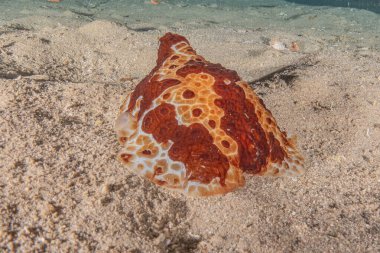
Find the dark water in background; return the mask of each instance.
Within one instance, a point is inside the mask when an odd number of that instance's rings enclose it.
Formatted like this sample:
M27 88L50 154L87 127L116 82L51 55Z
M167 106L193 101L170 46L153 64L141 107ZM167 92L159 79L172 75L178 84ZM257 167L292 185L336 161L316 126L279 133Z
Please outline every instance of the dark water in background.
M370 11L380 14L380 0L161 0L162 2L166 2L172 4L195 5L216 5L222 7L230 7L239 8L243 9L247 7L272 7L279 6L283 5L287 3L294 3L306 5L317 6L345 7L350 8L364 9ZM150 0L74 0L78 3L89 6L102 5L112 5L112 2L121 2L139 4L144 4L142 3Z
M287 0L285 1L301 4L317 6L328 6L341 7L345 7L363 9L371 11L378 13L380 13L380 0Z
M375 12L380 14L380 0L283 0L289 2L306 5L319 6L345 7L352 8L363 9ZM248 7L252 6L255 7L268 7L281 5L283 1L267 0L268 1L252 0L186 0L178 1L172 0L168 0L165 2L176 3L174 2L189 4L215 4L221 6L228 6L240 8Z
M328 30L332 32L340 31L359 39L363 36L358 33L366 33L375 38L380 32L380 0L158 0L162 3L158 5L149 4L151 0L63 0L59 3L52 3L47 0L0 0L0 24L32 16L37 17L58 18L60 22L90 22L96 20L107 20L126 25L134 28L139 27L157 29L161 26L166 27L209 27L216 25L241 29L255 29L264 27L269 29L286 30L312 30L316 33Z

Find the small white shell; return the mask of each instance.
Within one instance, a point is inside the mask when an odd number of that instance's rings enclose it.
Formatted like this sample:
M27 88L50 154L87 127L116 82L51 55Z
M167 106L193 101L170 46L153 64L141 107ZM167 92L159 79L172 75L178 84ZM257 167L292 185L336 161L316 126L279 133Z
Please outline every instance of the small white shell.
M287 48L285 44L285 43L282 42L277 40L271 40L270 42L270 46L275 49L281 51L286 50Z

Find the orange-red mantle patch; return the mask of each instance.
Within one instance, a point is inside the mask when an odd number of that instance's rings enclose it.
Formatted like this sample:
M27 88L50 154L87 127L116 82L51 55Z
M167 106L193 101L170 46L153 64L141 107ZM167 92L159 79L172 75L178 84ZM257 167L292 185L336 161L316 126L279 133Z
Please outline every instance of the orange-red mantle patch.
M179 190L191 195L210 195L226 193L244 185L243 172L258 175L296 175L301 173L303 160L292 140L288 139L285 132L281 132L270 112L246 82L242 81L236 72L209 62L197 54L185 37L176 34L168 33L161 38L156 67L138 84L133 92L128 95L120 109L120 113L116 122L116 131L123 148L119 155L120 160L132 171L147 178L158 185Z

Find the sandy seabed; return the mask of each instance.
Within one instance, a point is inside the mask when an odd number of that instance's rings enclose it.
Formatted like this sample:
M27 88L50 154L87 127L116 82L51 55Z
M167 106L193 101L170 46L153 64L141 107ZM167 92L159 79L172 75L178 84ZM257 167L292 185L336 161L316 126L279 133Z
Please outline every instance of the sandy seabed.
M262 29L236 29L228 28L213 30L208 27L188 29L133 29L108 21L85 22L71 26L54 23L54 19L32 17L1 25L0 30L0 252L380 252L380 52L367 47L344 44L345 37L320 37L304 36L291 32ZM277 178L249 177L245 187L224 196L204 198L191 198L155 186L130 172L115 159L120 148L113 130L114 121L121 101L150 70L155 64L159 36L167 31L174 31L187 37L197 51L207 59L237 71L242 78L250 82L272 112L283 130L298 137L298 145L305 158L305 175L295 178ZM278 38L286 43L296 40L302 49L298 52L278 51L267 45L271 38ZM289 64L297 67L261 82L254 81Z

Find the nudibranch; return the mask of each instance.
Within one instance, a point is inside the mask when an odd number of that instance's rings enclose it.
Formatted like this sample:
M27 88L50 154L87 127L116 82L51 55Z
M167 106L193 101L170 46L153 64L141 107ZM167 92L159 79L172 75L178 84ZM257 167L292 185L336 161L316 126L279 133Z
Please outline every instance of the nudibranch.
M240 79L236 72L225 68L221 65L208 62L193 49L186 38L177 34L167 33L160 40L156 67L137 85L134 91L127 96L121 107L115 126L119 142L124 146L118 156L127 168L158 185L177 190L189 195L202 196L224 194L244 185L244 174L281 176L279 175L299 175L302 171L303 160L292 139L287 138L286 133L281 131L271 113L249 85Z

